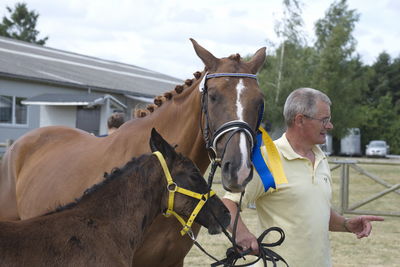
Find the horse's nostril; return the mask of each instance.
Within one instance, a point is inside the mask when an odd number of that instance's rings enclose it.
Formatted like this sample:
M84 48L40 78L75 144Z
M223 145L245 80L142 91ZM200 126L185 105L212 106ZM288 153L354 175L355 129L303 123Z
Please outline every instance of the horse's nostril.
M230 162L228 161L224 163L223 166L222 171L225 173L229 173L230 169Z

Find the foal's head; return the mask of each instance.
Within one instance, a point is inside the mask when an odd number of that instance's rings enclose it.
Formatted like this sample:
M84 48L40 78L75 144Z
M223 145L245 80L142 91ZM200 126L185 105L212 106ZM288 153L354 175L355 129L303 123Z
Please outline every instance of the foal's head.
M173 180L177 186L200 194L204 194L208 193L208 185L198 169L191 160L176 152L174 148L170 145L153 129L151 133L150 146L152 151L159 151L164 157ZM228 210L219 198L215 195L210 198L207 201L196 217L195 222L207 228L210 234L216 234L221 232L221 226L226 227L230 221L230 215ZM183 217L188 218L192 213L200 200L182 194L175 191L174 207L173 208L176 213ZM165 203L165 210L167 207L167 199L162 203ZM162 179L166 179L164 174Z
M227 58L217 58L208 51L202 47L195 41L191 39L196 52L205 65L205 72L209 75L204 75L199 87L202 94L203 118L203 126L210 141L208 145L212 147L213 153L216 154L216 158L221 158L222 183L225 189L230 191L237 192L243 191L246 185L252 179L252 165L250 156L255 142L254 135L263 114L264 97L260 89L255 75L262 66L265 59L265 47L258 50L252 58L248 61L243 61L239 54L233 55Z

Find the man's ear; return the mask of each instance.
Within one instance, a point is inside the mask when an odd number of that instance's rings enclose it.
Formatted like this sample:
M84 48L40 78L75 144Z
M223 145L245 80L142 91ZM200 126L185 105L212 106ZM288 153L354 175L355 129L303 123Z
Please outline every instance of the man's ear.
M296 114L295 118L294 119L294 123L296 126L300 126L300 127L304 124L304 120L305 118L303 114Z

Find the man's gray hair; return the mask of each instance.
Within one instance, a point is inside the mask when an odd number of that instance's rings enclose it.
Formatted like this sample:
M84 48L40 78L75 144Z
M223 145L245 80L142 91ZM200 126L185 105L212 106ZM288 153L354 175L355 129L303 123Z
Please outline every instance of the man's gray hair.
M327 95L315 89L309 88L300 88L293 91L287 98L284 107L283 113L285 122L288 127L292 125L297 114L304 114L311 117L315 116L316 112L317 112L316 107L317 100L327 103L329 105L331 105L331 101Z

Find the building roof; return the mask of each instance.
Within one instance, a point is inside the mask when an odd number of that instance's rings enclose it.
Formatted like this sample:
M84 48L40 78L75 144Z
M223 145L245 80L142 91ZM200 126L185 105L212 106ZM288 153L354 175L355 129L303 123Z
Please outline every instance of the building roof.
M103 96L97 96L93 94L66 94L46 93L48 94L43 94L32 97L22 101L22 104L31 105L41 105L64 106L92 106L102 104L106 99L110 99L121 107L126 108L126 106L118 100L110 95L107 94Z
M0 37L0 78L18 79L71 87L86 89L94 89L109 92L121 93L133 96L151 98L173 89L178 84L182 83L182 80L153 71L136 66L87 56L55 49L3 37Z

